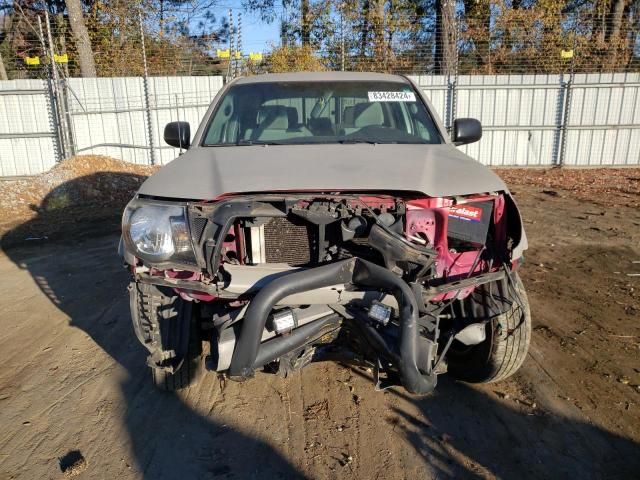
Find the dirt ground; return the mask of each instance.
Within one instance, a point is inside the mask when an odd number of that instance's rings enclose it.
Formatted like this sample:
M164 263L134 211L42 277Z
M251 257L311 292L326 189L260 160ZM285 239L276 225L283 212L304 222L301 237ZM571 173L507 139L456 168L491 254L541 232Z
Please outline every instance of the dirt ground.
M331 363L316 363L287 379L261 373L248 383L223 382L210 373L195 386L176 396L154 392L144 366L145 352L134 337L128 312L127 275L117 258L117 218L109 214L97 225L80 229L71 217L63 225L79 235L42 239L41 227L52 223L45 210L11 232L23 242L0 253L0 479L55 479L72 477L89 479L328 478L388 479L449 478L640 478L640 276L640 245L640 214L637 208L638 190L582 193L560 189L524 171L512 185L524 215L530 246L522 273L532 306L534 329L530 354L520 372L507 382L475 387L441 376L435 394L421 399L398 389L375 393L368 372ZM24 241L26 231L41 240ZM626 173L628 179L640 177L637 170Z

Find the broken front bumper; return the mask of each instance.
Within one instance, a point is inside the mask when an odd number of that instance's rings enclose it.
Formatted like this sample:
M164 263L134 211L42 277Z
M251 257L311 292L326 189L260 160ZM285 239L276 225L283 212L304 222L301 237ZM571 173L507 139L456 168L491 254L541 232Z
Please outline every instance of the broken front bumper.
M345 316L344 309L332 308L346 305L355 300L363 300L374 295L377 300L392 306L398 313L398 334L394 337L386 336L368 322L355 318L351 318L357 325L358 331L384 364L393 366L398 372L402 384L410 393L423 394L431 392L436 385L437 338L430 340L419 334L419 316L425 309L425 303L441 294L500 280L506 275L503 271L482 274L426 289L409 284L388 269L359 258L353 258L313 268L280 270L268 268L252 280L245 279L223 286L212 284L208 285L199 281L155 276L144 273L135 274L137 282L209 294L218 298L236 299L241 298L250 299L231 344L230 362L224 367L230 378L241 381L252 377L255 370L292 351L307 345L327 332L339 328ZM265 341L264 334L268 317L276 305L327 305L329 311L294 329L287 335L273 336ZM258 267L244 266L244 271Z

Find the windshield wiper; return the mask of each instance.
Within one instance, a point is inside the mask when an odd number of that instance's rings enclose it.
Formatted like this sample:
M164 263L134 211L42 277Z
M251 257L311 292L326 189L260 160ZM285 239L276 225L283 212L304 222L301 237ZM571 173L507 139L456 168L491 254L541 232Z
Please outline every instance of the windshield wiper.
M342 140L337 140L338 143L343 144L355 144L362 143L375 145L381 143L379 142L370 140L362 139L340 139Z
M236 142L236 146L248 146L257 145L261 146L268 145L286 145L291 144L288 142L284 142L272 141L266 142L262 141L258 141L242 139Z

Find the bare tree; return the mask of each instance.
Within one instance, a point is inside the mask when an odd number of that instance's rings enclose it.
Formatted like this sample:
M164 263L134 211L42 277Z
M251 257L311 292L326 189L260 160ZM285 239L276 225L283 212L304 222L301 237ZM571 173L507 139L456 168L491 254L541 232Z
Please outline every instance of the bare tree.
M309 0L301 0L301 39L302 45L308 45L310 41L310 32L311 28L310 21L310 11Z
M610 4L608 17L606 20L606 28L605 41L609 42L613 39L619 37L622 25L623 18L625 10L627 7L629 2L626 0L612 0Z
M455 16L455 4L454 0L436 0L436 12L435 53L435 73L444 75L453 73L456 60L456 45Z
M95 62L88 31L84 21L82 8L80 0L65 0L69 18L69 22L75 38L76 45L78 52L78 59L82 76L85 77L93 77L97 76Z
M371 28L373 35L373 41L374 55L378 60L382 60L385 56L385 0L375 0L372 2L370 16Z
M7 73L5 68L3 59L1 53L0 54L0 80L8 80L8 78Z
M360 57L364 58L366 55L368 41L370 28L369 18L370 14L370 0L364 0L362 6L362 10L360 30Z

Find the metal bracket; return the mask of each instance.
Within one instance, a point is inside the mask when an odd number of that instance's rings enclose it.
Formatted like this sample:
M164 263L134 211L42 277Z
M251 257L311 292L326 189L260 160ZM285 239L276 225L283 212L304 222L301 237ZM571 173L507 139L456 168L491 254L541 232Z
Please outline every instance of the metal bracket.
M379 358L374 367L374 375L375 391L384 391L392 387L397 386L401 386L401 383L393 381L389 375L389 372L385 370ZM382 375L383 373L387 375L384 378Z

